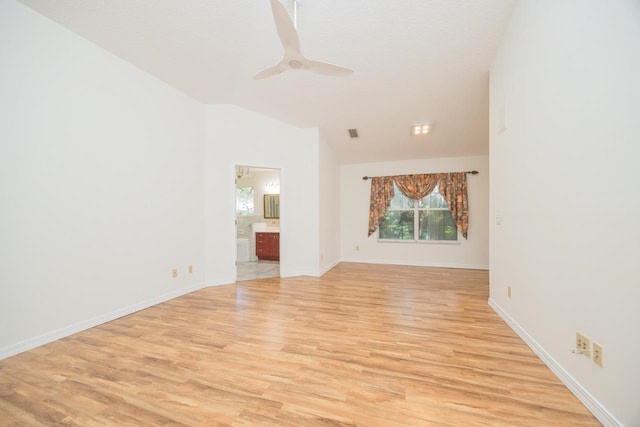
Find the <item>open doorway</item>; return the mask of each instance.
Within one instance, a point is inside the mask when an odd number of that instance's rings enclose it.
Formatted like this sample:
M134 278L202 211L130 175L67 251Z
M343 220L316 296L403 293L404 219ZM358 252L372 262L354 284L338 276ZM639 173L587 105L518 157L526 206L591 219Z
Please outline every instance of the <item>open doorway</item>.
M241 281L280 276L280 169L236 165L236 241L237 281Z

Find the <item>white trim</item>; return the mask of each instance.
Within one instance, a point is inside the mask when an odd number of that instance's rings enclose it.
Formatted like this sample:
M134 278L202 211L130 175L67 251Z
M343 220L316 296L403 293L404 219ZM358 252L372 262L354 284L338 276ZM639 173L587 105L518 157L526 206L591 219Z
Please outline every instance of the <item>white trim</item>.
M362 263L378 264L401 265L409 266L432 267L447 268L464 269L485 270L489 270L489 265L464 264L452 263L446 263L423 261L401 260L368 259L350 258L343 258L339 261L343 262Z
M237 280L234 278L226 278L228 279L223 279L219 280L211 281L206 282L202 287L211 287L227 285L232 285L236 284Z
M318 271L295 271L291 272L288 272L280 274L282 278L289 277L306 276L315 277L319 277L321 276Z
M341 262L339 259L337 260L325 267L320 270L320 275L319 273L320 278L322 276L332 269Z
M511 327L536 354L543 362L587 408L605 427L621 427L624 425L619 421L596 399L576 380L539 344L511 317L492 299L490 297L487 304Z
M105 314L101 315L63 327L23 341L0 348L0 360L72 335L99 325L133 313L192 292L201 289L206 286L202 283L198 283L190 286L124 307Z
M404 240L400 239L380 239L378 236L377 243L401 243L424 244L450 244L448 245L455 244L461 244L461 239L453 240L417 240L413 239L409 240L409 239Z

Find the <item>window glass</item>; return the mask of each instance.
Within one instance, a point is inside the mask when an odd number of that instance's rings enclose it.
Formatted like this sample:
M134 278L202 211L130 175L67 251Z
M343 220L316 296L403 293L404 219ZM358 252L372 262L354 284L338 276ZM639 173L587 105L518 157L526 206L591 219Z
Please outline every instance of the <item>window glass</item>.
M249 186L250 187L240 187L236 188L236 213L239 215L254 215L254 188Z
M390 209L395 209L414 208L414 200L406 196L398 189L394 182L394 192L395 194L391 201L390 205Z
M385 219L380 226L380 233L379 235L381 239L389 239L410 240L414 239L414 210L405 210L403 211L387 211Z
M443 208L448 209L448 205L445 200L443 196L439 192L439 186L437 185L433 191L428 195L419 200L418 207L421 208Z
M417 241L458 241L457 227L445 199L439 192L438 186L428 195L416 202L412 199L402 194L394 183L395 195L385 215L385 220L379 225L379 240Z
M422 210L419 214L419 240L457 240L457 228L453 219L450 211L448 210Z

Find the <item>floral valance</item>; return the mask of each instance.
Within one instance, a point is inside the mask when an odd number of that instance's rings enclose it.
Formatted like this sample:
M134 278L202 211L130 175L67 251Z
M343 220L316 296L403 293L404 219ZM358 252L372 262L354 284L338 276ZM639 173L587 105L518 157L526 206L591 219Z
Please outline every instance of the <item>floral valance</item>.
M394 182L399 190L406 196L416 200L423 198L434 190L438 184L439 191L446 201L458 228L465 239L467 238L469 215L468 208L466 172L456 172L454 173L424 174L402 175L378 177L372 177L368 236L371 236L376 230L385 218L386 212L395 194L394 189Z

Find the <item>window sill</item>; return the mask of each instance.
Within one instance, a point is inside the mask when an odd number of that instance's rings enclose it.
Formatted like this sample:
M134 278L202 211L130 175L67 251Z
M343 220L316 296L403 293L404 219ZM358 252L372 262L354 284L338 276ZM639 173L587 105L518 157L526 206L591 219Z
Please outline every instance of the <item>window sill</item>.
M403 243L426 244L437 244L454 245L462 243L460 240L406 240L384 239L377 239L377 242L384 243Z

